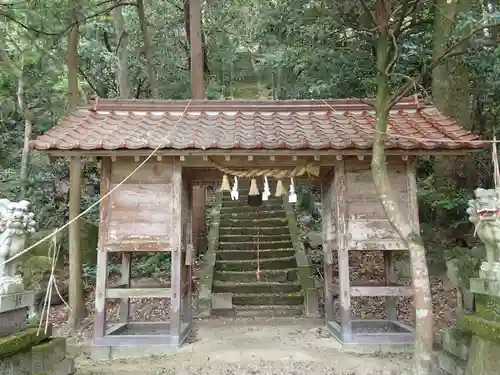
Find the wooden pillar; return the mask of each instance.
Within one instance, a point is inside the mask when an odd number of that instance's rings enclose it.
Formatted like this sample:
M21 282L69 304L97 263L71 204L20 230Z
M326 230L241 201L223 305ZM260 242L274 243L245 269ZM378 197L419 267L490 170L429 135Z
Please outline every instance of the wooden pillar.
M345 168L344 159L336 162L334 173L334 177L336 212L336 225L337 237L338 259L339 283L340 317L340 324L344 341L350 340L352 336L351 315L350 277L349 272L349 255L347 247L346 238L347 225L345 194L346 189Z
M182 221L182 205L182 168L179 162L175 160L173 163L172 186L172 216L171 249L171 295L170 334L174 339L174 344L180 344L176 341L180 338L181 323L182 273Z
M331 230L330 226L333 225L332 217L333 215L332 198L331 194L333 190L331 186L333 182L332 176L329 172L321 182L322 210L322 237L324 261L324 288L325 302L324 300L325 318L326 322L332 321L334 320L333 311L333 293L332 289L333 279L333 256L331 242L329 236Z
M76 328L83 319L85 312L83 289L83 273L81 261L80 244L80 219L76 219L81 211L80 203L81 195L81 157L71 157L70 162L69 219L71 223L69 227L69 302L71 309L68 321L68 328Z
M192 191L192 230L193 244L196 251L198 255L205 251L207 247L207 235L205 217L206 204L205 193L205 186L193 186Z
M110 207L109 196L100 202L99 209L99 226L98 245L95 299L94 336L94 340L104 337L106 326L106 293L108 274L108 255L104 247L107 241L108 229L108 215ZM107 157L101 160L101 169L100 196L102 197L110 191L111 175L111 158Z
M131 268L132 252L123 252L122 254L121 277L121 281L122 287L131 288ZM130 315L130 298L122 298L120 302L120 323L128 323Z
M384 262L385 282L386 286L390 286L390 283L393 277L393 272L392 251L383 251L384 257ZM386 296L387 316L388 321L397 321L397 300L395 296Z

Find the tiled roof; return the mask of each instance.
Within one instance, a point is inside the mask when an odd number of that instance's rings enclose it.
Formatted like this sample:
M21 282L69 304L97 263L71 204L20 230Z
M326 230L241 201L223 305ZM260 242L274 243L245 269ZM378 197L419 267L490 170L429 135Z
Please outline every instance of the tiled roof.
M88 107L82 108L62 119L57 126L30 143L36 149L84 150L153 149L159 146L165 149L321 149L326 150L367 149L371 147L374 133L375 119L373 108L366 100L351 100L221 101L164 101L96 99ZM463 149L482 148L486 146L477 136L463 129L453 120L442 115L433 107L425 106L412 98L401 101L390 111L389 136L386 148L410 150ZM190 103L182 118L179 120L189 102Z

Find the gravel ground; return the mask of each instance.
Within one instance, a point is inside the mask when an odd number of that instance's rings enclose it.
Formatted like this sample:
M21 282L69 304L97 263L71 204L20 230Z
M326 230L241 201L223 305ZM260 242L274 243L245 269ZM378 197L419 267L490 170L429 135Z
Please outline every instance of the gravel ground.
M409 367L410 359L408 355L400 354L374 356L350 354L342 351L338 343L325 332L322 320L274 318L276 319L223 319L196 321L193 336L187 344L169 355L133 358L102 362L95 362L85 355L81 355L77 360L77 375L125 375L182 374L227 375L231 374L254 375L274 374L349 375L403 375Z

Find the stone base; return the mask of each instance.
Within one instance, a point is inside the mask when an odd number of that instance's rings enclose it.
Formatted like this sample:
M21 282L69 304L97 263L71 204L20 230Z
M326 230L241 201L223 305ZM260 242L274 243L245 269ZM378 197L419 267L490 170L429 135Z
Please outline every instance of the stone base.
M55 338L51 339L42 333L39 337L36 334L37 328L32 327L16 335L12 335L7 338L0 339L0 374L4 375L68 375L74 373L74 360L66 357L66 340L63 338Z
M495 296L500 297L500 280L494 280L482 278L470 278L470 288L471 292L478 294L483 295Z
M11 277L6 276L0 277L0 295L20 293L24 292L24 285L22 277L19 275L15 275L17 276Z
M28 315L28 307L18 309L0 313L0 338L8 336L21 331L26 328L27 321Z
M496 375L499 373L500 363L500 344L497 342L490 341L478 336L474 336L472 340L469 362L467 368L466 375Z
M472 335L470 332L465 332L457 328L449 328L443 332L442 341L442 346L444 350L449 353L463 361L468 361Z
M35 293L32 291L23 291L25 292L17 293L0 295L0 313L27 307L30 311L33 310L34 306Z
M479 336L487 340L491 340L500 344L500 322L492 321L482 318L472 314L461 316L460 323L460 327L465 331L470 332L475 335Z
M457 357L445 350L439 350L434 353L434 357L435 367L433 370L432 374L439 375L466 375L467 362Z
M493 280L500 281L500 263L498 262L491 263L487 262L483 262L480 269L479 274L480 278L489 280Z

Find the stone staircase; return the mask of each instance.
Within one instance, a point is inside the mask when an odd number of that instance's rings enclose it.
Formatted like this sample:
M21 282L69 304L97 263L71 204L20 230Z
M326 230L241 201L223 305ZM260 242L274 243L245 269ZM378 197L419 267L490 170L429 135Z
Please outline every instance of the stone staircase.
M247 190L241 190L238 201L232 201L228 192L223 194L220 214L219 243L216 254L212 288L212 293L231 293L234 313L237 317L270 316L301 316L304 310L304 297L298 275L298 269L285 211L281 198L271 197L268 202L263 202L259 210L259 221L256 217L256 208L247 205ZM257 280L257 259L258 255L260 259L260 281ZM257 250L257 241L259 245L259 256Z

